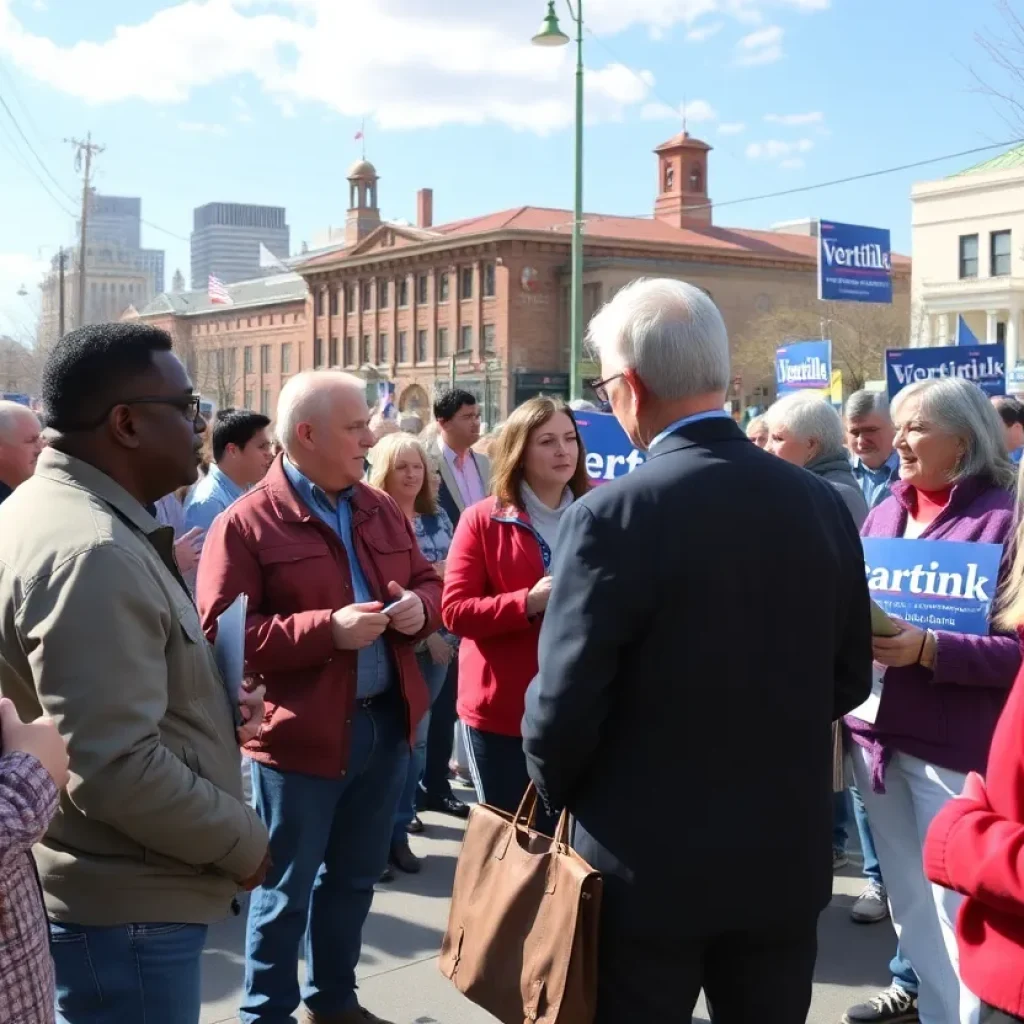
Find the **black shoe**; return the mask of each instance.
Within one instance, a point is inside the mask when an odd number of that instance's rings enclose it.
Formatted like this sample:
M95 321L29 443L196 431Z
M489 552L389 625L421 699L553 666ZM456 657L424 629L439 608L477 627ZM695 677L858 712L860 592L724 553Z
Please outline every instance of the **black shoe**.
M449 793L442 797L433 797L423 793L419 802L419 810L433 811L447 814L462 819L467 819L470 812L470 806Z
M900 986L894 983L869 1001L850 1008L842 1019L842 1024L917 1024L919 1019L917 995L909 993Z
M421 834L425 831L425 827L418 815L414 815L413 819L406 825L406 833L415 835Z
M379 883L384 884L394 882L395 878L394 873L389 863L389 865L385 867L380 876Z
M407 842L392 842L389 859L391 864L407 874L416 874L420 872L422 867L422 861L411 850Z

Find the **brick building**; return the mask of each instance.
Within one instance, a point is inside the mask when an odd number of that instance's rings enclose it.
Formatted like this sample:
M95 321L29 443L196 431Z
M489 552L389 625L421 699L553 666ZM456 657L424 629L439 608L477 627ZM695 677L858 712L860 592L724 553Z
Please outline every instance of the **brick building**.
M339 367L364 376L371 391L378 380L394 381L399 408L427 413L435 392L453 380L477 394L492 424L531 394L568 390L571 211L526 206L435 226L432 190L419 190L416 225L385 222L380 218L377 169L364 159L349 169L348 219L332 244L296 263L294 274L230 286L234 306L211 306L203 291L160 297L140 314L171 329L189 355L204 393L272 412L282 380L299 369ZM587 318L625 283L645 275L684 279L707 290L721 310L733 338L756 317L781 304L806 302L815 298L817 240L809 223L774 232L714 227L707 185L709 145L683 132L655 149L657 186L652 218L585 214L584 313ZM898 295L909 289L909 261L899 257L894 268Z

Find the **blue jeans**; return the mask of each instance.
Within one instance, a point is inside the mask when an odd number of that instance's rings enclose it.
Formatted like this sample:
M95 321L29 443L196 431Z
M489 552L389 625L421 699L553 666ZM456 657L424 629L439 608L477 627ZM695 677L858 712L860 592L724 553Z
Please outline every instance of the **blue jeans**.
M856 786L851 786L849 791L852 799L854 816L864 861L863 875L870 881L883 885L882 874L863 800ZM894 983L913 994L917 994L919 985L917 977L909 961L903 957L898 942L895 954L890 963L890 969Z
M392 843L400 843L407 841L406 828L413 819L416 812L416 794L425 769L431 713L429 709L418 725L411 751L407 776L400 798L394 824ZM428 651L417 653L417 661L427 685L430 704L434 703L444 684L449 665L436 665Z
M201 1010L200 962L208 931L205 925L166 923L131 924L111 927L83 926L50 922L51 945L56 977L56 1018L59 1024L124 1024L129 1021L150 1024L197 1024Z
M247 924L245 985L239 1017L243 1024L290 1024L301 999L311 1011L330 1019L357 1007L355 971L361 952L361 932L372 902L374 886L387 863L395 811L408 768L409 752L405 703L395 688L368 705L357 703L352 716L348 765L341 777L325 778L277 770L252 762L254 807L269 829L272 866L263 885L252 893ZM306 981L300 993L297 975L299 944L305 938Z
M849 837L848 827L849 821L849 800L848 791L833 793L833 836L832 843L834 852L846 853Z

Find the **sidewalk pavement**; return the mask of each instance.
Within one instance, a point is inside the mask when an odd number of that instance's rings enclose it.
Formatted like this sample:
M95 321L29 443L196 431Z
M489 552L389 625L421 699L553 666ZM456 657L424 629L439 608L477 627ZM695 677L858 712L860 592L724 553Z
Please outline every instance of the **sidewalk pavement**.
M377 1014L398 1024L493 1024L494 1019L465 1000L438 971L436 957L447 921L448 903L463 828L461 821L438 814L423 814L427 834L410 838L414 852L427 858L420 876L401 876L396 883L379 887L364 933L363 955L358 972L361 1002ZM836 877L833 902L821 917L819 955L809 1024L837 1024L846 1008L871 996L890 983L887 966L896 942L889 923L866 926L851 923L849 909L863 885L854 858L850 867ZM213 927L204 957L204 1000L201 1024L236 1024L244 958L244 918L237 918ZM788 894L775 888L769 869L761 865L750 866L764 875L763 897L784 907ZM707 1018L701 1003L694 1021Z

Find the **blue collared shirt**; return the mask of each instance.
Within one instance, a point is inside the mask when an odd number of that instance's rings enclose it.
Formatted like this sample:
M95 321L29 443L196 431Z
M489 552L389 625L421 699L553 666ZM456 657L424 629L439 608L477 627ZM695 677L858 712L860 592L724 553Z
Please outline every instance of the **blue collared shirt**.
M340 492L336 506L332 504L327 494L300 471L288 458L284 458L283 465L286 476L298 495L311 510L332 529L344 545L348 559L355 604L376 601L370 589L365 572L358 558L354 545L351 506L352 489ZM376 696L388 689L394 681L394 670L386 641L381 637L371 645L357 652L357 680L356 695L359 700Z
M215 465L211 465L205 477L197 483L187 500L185 507L185 525L186 531L197 526L207 531L218 514L226 510L231 504L245 493L245 489L237 484Z
M1024 455L1024 447L1015 450L1009 453L1009 457L1012 463L1019 466Z
M715 409L683 417L672 423L657 435L650 443L648 447L649 452L673 433L686 425L706 419L723 418L732 419L731 415L722 409Z
M859 457L851 455L850 459L852 471L861 489L869 510L875 508L891 495L891 485L899 478L899 457L897 452L893 451L885 462L876 470L872 470L863 463Z

